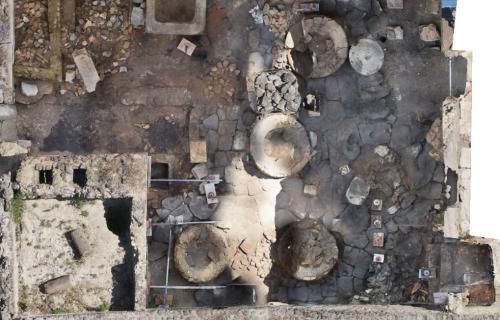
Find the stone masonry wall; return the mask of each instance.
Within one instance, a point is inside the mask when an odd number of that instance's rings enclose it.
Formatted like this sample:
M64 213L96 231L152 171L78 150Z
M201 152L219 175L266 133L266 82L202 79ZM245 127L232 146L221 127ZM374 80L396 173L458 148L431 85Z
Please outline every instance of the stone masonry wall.
M14 52L15 41L14 43L14 5L13 0L0 0L0 104L14 104L13 72Z
M13 192L10 180L10 174L6 174L0 177L0 319L10 319L12 314L15 314L17 309L17 275L15 241L15 225L11 218L10 209L10 204L13 197Z
M160 309L141 312L116 312L72 315L27 317L22 319L53 320L64 319L79 320L110 319L130 320L134 319L163 320L189 320L222 319L257 319L261 320L300 319L306 320L325 319L332 319L343 320L348 319L393 320L408 320L412 319L427 320L448 320L477 319L485 320L498 318L498 308L477 308L472 312L462 315L448 313L407 306L348 305L344 306L301 306L281 305L256 308L196 309L178 309L172 310Z

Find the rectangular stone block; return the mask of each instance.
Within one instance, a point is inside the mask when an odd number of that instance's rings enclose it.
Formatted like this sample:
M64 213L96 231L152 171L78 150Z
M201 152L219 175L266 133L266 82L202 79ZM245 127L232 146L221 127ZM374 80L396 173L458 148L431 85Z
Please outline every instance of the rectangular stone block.
M202 139L204 140L191 140L190 143L190 162L193 163L203 163L207 162L207 147L206 140Z
M404 0L387 0L387 8L390 9L404 9Z
M373 247L383 247L384 245L384 233L382 232L375 232L374 234L373 232L373 236L372 243Z
M189 56L192 56L193 53L196 48L196 45L190 41L184 38L182 38L177 48L179 50L183 52Z
M80 74L83 80L86 90L90 93L95 91L97 83L101 80L100 79L92 59L88 53L86 49L81 49L79 50L75 50L72 54L74 60Z

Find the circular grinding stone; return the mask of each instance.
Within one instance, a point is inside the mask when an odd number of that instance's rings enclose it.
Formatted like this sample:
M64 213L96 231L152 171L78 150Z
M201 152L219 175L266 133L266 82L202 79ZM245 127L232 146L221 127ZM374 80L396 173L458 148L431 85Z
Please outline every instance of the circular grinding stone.
M193 215L199 219L202 220L208 220L213 214L216 210L218 206L217 204L208 204L205 196L192 196L189 203L189 208Z
M299 123L295 117L279 113L275 113L267 116L257 122L252 132L250 143L250 153L255 162L257 167L264 173L272 177L279 178L290 176L302 170L311 158L311 147L308 134L304 127Z
M305 20L304 25L305 33L309 33L311 35L311 39L308 45L309 49L314 53L313 59L314 63L311 78L320 78L328 76L336 72L343 64L346 61L348 53L348 43L344 29L335 20L325 17L321 19L315 18Z
M284 232L279 239L278 246L278 255L279 263L285 271L296 279L306 281L312 281L320 279L327 275L333 268L337 261L339 252L337 247L336 240L323 224L311 219L307 219L293 223L287 226Z
M348 44L346 35L342 26L333 19L326 17L319 16L304 19L291 29L295 36L294 42L294 48L289 57L294 70L306 78L319 78L326 77L334 73L343 65L347 58L348 54ZM293 31L303 28L303 32Z
M384 61L384 52L382 48L379 43L373 40L369 39L360 39L358 44L352 47L349 53L349 58L351 65L356 71L362 75L368 76L374 74L380 70L383 65Z
M174 262L177 269L184 279L194 283L205 283L213 280L219 276L226 268L228 259L226 246L226 242L218 229L210 225L195 225L187 228L179 235L176 241L174 251Z

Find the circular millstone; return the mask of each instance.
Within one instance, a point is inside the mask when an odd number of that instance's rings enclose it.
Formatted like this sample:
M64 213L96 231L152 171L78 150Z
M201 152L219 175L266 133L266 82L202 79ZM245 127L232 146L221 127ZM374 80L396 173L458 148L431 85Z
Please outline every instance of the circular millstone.
M217 204L208 204L205 196L192 196L189 203L189 208L191 212L192 212L194 216L201 220L206 220L210 218L216 210L218 206Z
M338 258L338 249L335 238L329 232L324 225L314 220L309 219L296 222L288 225L279 240L278 247L278 257L281 265L290 275L299 280L307 281L311 281L320 279L327 275L334 267Z
M216 228L210 225L197 225L186 228L179 236L176 242L174 252L174 262L177 269L186 280L196 283L205 283L213 280L223 272L227 265L226 243L224 239Z
M384 62L384 52L382 48L379 43L373 40L369 39L360 39L358 44L352 47L349 54L349 57L351 65L357 72L363 75L368 76L374 74L379 71L382 66Z
M301 22L303 30L303 39L301 33L295 32L289 36L294 40L294 47L291 54L292 66L296 72L307 78L319 78L326 77L336 72L343 64L346 60L348 55L348 44L345 32L341 25L331 18L325 17L306 18ZM297 30L297 25L290 31Z
M268 116L258 121L257 122L252 132L250 146L250 152L258 168L263 172L271 177L280 178L286 177L294 174L303 169L310 159L311 148L308 135L304 127L299 123L295 117L276 113Z

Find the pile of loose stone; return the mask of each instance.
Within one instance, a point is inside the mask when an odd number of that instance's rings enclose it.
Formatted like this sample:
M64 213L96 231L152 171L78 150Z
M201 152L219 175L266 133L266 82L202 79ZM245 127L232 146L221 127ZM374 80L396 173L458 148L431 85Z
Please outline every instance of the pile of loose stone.
M237 274L245 271L253 271L259 278L264 279L268 275L270 271L272 266L271 253L271 247L272 241L266 238L264 236L256 246L254 250L246 250L250 252L243 251L247 248L239 246L241 250L238 250L231 262L231 269Z
M125 64L129 56L131 43L131 35L132 29L128 21L129 1L123 0L103 0L97 1L85 0L82 6L77 6L76 11L76 25L74 30L70 30L64 26L62 30L62 48L63 56L71 62L65 65L66 71L65 80L69 83L76 83L77 76L75 67L71 55L75 50L85 48L89 53L101 78L106 74L111 74L127 71ZM65 89L75 91L78 95L86 93L82 85L67 85Z
M15 59L17 64L38 67L47 67L49 62L47 56L50 49L47 9L47 0L32 1L23 0L16 1L15 10L16 14L15 18L16 40L16 44Z
M210 84L205 87L205 94L211 97L218 96L216 97L221 97L226 101L230 102L235 94L236 90L236 81L239 76L241 72L237 67L236 64L232 63L227 59L222 59L224 60L218 61L216 65L211 67L205 76L206 82Z
M301 96L299 90L299 85L296 76L291 71L281 70L280 71L264 72L257 76L255 83L255 90L258 101L256 112L262 113L281 112L287 114L297 112L300 106L301 100Z
M268 27L269 31L275 35L278 44L284 44L284 40L287 32L290 26L293 22L295 16L292 10L289 10L286 6L282 4L275 7L271 7L267 2L263 7L262 11L263 13L263 23Z

